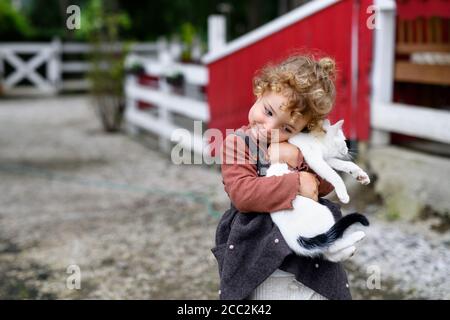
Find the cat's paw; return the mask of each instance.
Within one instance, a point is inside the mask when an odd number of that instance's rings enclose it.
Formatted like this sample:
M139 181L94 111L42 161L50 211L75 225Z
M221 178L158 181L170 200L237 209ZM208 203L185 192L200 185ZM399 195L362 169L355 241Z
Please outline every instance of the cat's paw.
M266 173L267 178L268 177L273 176L281 176L285 174L290 173L290 171L287 164L285 163L275 163L271 164Z
M356 251L356 247L354 246L350 246L334 253L326 252L324 254L325 259L332 262L336 263L344 261L349 259L354 255Z
M367 173L362 170L358 172L356 178L357 181L364 185L368 185L370 183L370 179Z
M347 192L337 192L337 195L340 201L345 204L349 203L350 199L350 198Z

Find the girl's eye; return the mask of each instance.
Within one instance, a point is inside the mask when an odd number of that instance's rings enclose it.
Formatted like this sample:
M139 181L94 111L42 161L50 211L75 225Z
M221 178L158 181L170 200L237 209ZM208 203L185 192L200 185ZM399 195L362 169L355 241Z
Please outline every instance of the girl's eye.
M292 131L289 127L285 127L284 129L287 133L291 134L289 133L292 133Z
M266 106L265 108L265 113L270 116L274 115L273 114Z

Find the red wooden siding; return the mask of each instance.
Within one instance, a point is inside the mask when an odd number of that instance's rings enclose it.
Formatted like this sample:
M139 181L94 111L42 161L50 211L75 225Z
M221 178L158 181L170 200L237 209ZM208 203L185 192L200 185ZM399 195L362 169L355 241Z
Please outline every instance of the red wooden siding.
M441 17L450 18L450 0L396 0L397 10L397 15L402 19L414 19L418 17Z
M256 71L270 61L278 61L297 49L317 49L325 55L330 55L336 59L338 70L338 75L336 83L338 94L336 104L330 116L331 120L345 119L344 129L347 137L360 140L367 140L369 133L369 79L371 63L372 41L371 31L366 26L366 21L369 16L366 12L367 6L371 4L372 0L344 0L291 25L248 46L210 63L209 68L209 77L208 97L211 119L209 127L220 129L224 134L226 129L235 129L247 123L248 110L254 102L254 97L252 91L252 79ZM357 82L352 84L351 73L352 12L356 8L359 19L359 78ZM351 90L351 85L357 85L356 106L352 105ZM359 7L353 4L359 2Z

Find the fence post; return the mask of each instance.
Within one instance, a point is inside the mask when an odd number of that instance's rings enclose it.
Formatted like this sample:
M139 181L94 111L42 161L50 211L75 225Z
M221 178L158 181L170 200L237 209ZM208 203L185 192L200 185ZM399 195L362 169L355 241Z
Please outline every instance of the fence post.
M126 109L125 118L128 120L127 118L128 114L135 114L136 111L137 113L137 101L128 94L126 94L125 101L126 105ZM139 126L136 125L130 121L126 121L125 128L126 131L132 136L138 136L141 130L140 130ZM125 93L127 92L127 88L130 88L137 85L136 76L131 74L127 74L125 77L125 84L124 82L125 87L124 89Z
M388 103L392 102L395 55L395 25L396 21L395 17L396 9L395 1L391 0L375 0L376 17L375 15L376 28L374 31L374 57L372 81L373 86L372 90L371 105L371 119L374 119L374 113L378 112L377 107L380 103ZM389 144L390 140L390 133L381 130L373 129L371 135L371 146L380 146Z
M47 64L47 76L54 89L55 94L59 92L62 86L61 83L62 77L61 73L62 73L61 63L62 47L61 40L58 38L53 38L51 45L51 49L52 51L51 56Z
M225 46L226 42L226 21L224 15L210 15L208 18L208 51L211 52L218 50Z
M164 38L159 38L157 42L157 58L160 63L165 64L169 62L170 60L170 55L168 51L168 44L166 39Z
M179 61L181 57L183 49L183 46L177 37L175 37L170 41L168 49L171 59L171 61Z
M201 40L200 40L198 36L195 36L193 40L191 51L191 56L193 61L197 62L201 60L202 52Z
M169 47L165 39L159 39L158 42L158 58L159 62L162 66L163 70L167 68L173 61L173 57L172 55L176 49L175 46ZM158 116L162 123L172 123L173 118L169 110L163 105L158 105ZM167 81L167 76L164 71L160 76L158 82L159 90L163 93L169 95L171 91L170 85ZM166 153L170 152L171 146L171 141L163 136L159 136L159 145L161 150Z

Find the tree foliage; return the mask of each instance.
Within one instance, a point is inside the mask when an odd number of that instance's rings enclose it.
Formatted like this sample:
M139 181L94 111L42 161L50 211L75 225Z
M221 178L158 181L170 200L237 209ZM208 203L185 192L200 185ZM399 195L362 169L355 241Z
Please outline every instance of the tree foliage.
M3 41L15 41L30 38L32 34L31 28L29 22L24 15L23 15L14 8L9 0L0 0L0 39Z
M235 38L276 17L278 1L250 0L154 0L142 1L117 0L102 0L104 7L113 7L129 17L128 28L122 28L117 35L122 39L127 39L139 41L153 41L162 36L170 37L177 34L180 38L188 25L205 44L207 39L207 17L212 14L225 14L227 21L227 28L228 40ZM95 0L35 0L21 1L23 7L18 11L11 6L12 0L0 0L0 40L49 40L55 36L59 36L64 40L87 40L91 26L98 22L93 8ZM65 23L68 16L65 9L72 4L80 6L82 17L81 32L68 30ZM119 15L118 19L123 19L125 15Z

